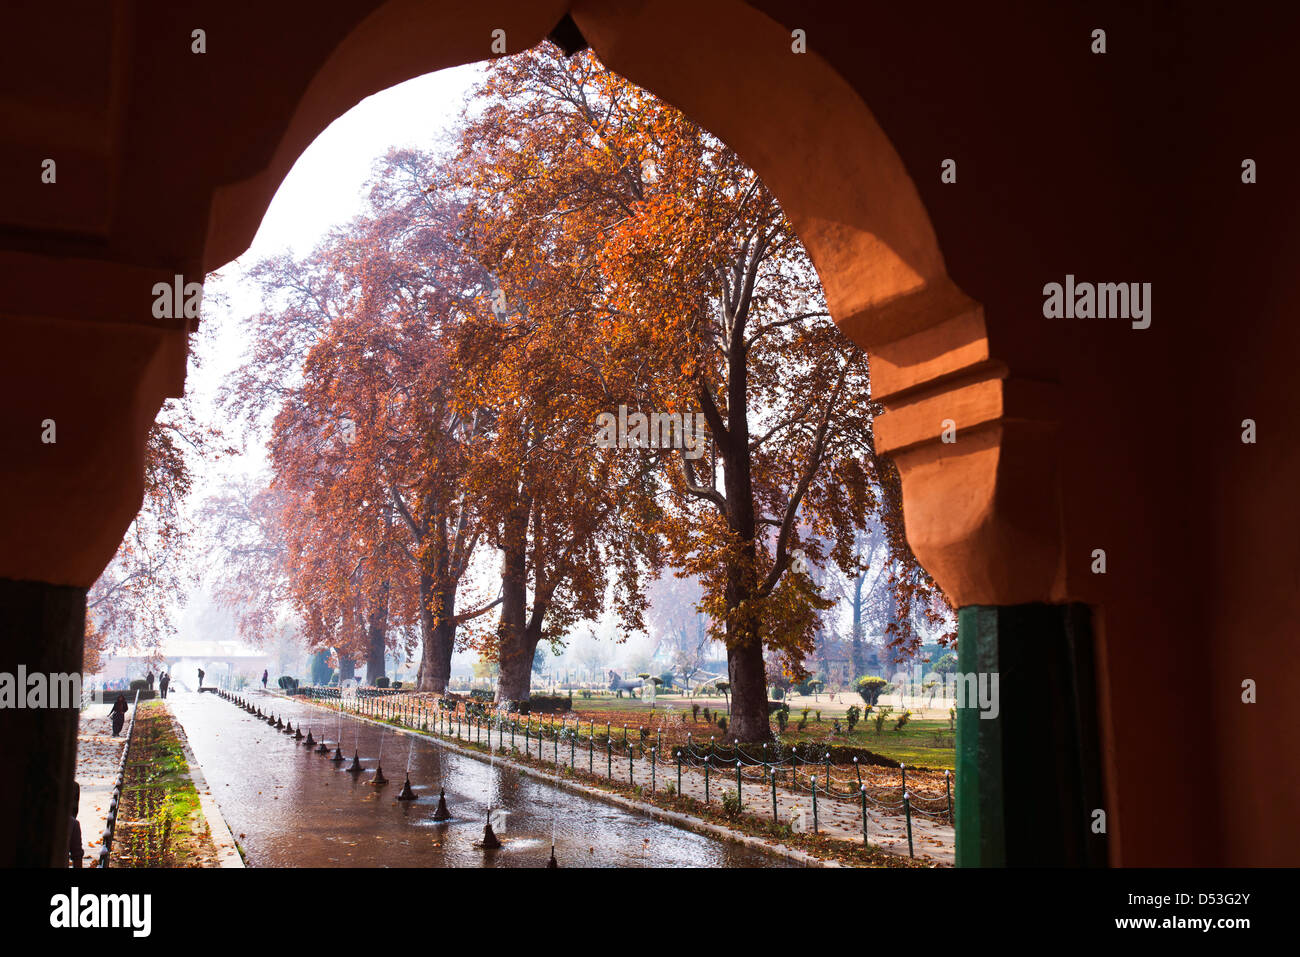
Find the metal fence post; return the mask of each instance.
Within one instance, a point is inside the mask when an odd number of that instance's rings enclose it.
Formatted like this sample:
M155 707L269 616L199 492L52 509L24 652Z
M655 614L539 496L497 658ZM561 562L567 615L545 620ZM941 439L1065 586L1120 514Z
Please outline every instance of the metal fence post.
M909 857L914 857L913 842L912 823L910 801L910 796L908 792L904 792L903 798L906 821L907 832L909 853Z
M811 776L812 796L813 824L813 833L818 834L818 814L817 791L817 780L815 775Z

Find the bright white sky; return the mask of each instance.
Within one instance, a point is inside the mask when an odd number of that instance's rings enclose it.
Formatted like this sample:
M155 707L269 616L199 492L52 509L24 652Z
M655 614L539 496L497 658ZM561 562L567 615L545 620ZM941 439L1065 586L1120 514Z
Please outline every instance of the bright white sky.
M219 387L242 362L249 343L241 331L241 320L257 310L260 301L258 288L245 280L245 271L261 259L287 250L297 257L307 255L332 226L349 221L362 210L373 165L394 145L429 149L454 125L469 91L484 71L480 65L467 65L419 77L366 98L327 127L297 160L272 200L250 248L205 284L201 368L191 367L186 390L199 421L216 423L236 445L240 437L215 404ZM242 456L204 464L186 508L193 514L203 499L230 477L264 471L263 437L249 442ZM204 595L195 594L178 621L181 638L203 638L197 617L206 601Z
M260 305L260 289L245 280L245 271L261 259L287 250L297 257L306 256L332 226L347 222L363 209L373 166L392 147L432 148L454 126L472 86L482 77L483 66L472 64L416 78L366 98L334 122L303 152L277 191L250 248L205 284L203 366L190 371L186 390L199 420L219 424L233 443L240 438L215 404L218 389L243 360L249 343L241 331L240 321ZM263 472L266 460L260 440L250 441L242 457L213 462L202 471L187 505L190 513L229 476ZM178 619L180 638L204 639L198 617L207 597L196 593ZM581 629L570 645L575 654L597 642ZM468 666L476 656L457 653L453 666ZM624 649L615 648L603 641L608 656L617 658ZM225 306L215 306L219 296L225 299Z
M366 98L326 128L300 157L275 195L250 248L240 258L220 269L220 277L206 284L205 299L218 292L228 298L228 309L209 309L205 303L203 322L210 337L204 356L205 367L192 371L186 388L201 418L215 411L212 406L218 386L240 362L247 344L240 334L239 321L258 307L258 289L244 282L244 271L262 258L288 250L297 257L305 256L333 225L344 223L361 211L373 164L395 145L430 149L455 120L470 89L483 72L475 63L419 77ZM239 469L235 463L223 462L222 471ZM247 466L257 468L256 458Z

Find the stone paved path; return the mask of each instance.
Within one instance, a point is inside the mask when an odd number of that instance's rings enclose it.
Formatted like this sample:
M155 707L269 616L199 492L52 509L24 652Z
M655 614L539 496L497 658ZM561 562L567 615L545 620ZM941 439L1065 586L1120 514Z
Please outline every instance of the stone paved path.
M126 745L125 724L122 737L112 737L109 715L110 704L93 704L81 713L79 727L75 778L80 786L80 800L77 818L81 826L83 842L83 866L90 867L97 861L111 797L123 751Z

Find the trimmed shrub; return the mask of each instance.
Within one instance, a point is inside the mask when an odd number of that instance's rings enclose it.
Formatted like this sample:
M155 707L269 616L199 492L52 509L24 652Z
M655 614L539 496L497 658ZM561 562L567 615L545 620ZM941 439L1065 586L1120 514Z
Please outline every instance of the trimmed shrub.
M568 696L535 694L530 694L528 702L518 702L518 711L522 714L555 714L564 713L571 710L572 700Z
M376 688L388 688L390 683L387 676L380 676L375 679L374 684Z
M854 685L855 689L862 698L865 704L874 706L878 701L879 697L885 692L889 685L886 679L880 676L869 675L858 678Z

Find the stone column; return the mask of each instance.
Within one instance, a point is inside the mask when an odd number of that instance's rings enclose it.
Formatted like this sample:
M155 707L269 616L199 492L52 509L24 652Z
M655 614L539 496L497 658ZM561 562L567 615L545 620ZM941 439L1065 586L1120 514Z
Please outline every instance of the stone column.
M970 694L957 710L956 866L1105 866L1107 860L1106 830L1097 828L1097 812L1103 810L1092 636L1089 611L1085 605L1026 604L1011 606L968 606L959 611L959 675L977 675L981 691L978 701Z
M0 753L4 754L0 794L0 867L67 867L67 842L80 701L70 709L7 707L0 709ZM20 664L28 674L80 673L83 652L86 590L79 587L0 579L0 673L17 677ZM25 699L26 688L14 688Z

